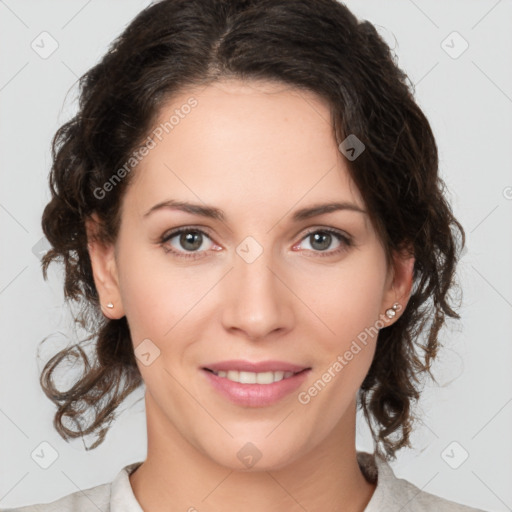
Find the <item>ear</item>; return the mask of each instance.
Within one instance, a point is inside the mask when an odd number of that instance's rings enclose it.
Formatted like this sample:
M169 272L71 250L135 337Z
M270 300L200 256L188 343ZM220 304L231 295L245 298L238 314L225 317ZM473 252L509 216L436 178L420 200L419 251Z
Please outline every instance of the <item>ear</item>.
M383 298L381 316L386 322L386 326L390 325L399 318L405 309L410 298L413 282L413 275L415 259L413 255L412 248L410 247L400 252L394 252L392 256L392 264L389 269L386 284L385 292ZM395 315L391 319L386 315L386 311L391 308L395 311ZM396 304L395 308L392 307Z
M99 231L100 221L96 213L94 213L85 221L88 243L88 248L96 289L98 293L102 312L107 317L113 319L117 319L121 318L125 315L121 299L118 277L117 266L115 258L115 248L114 244L105 244L96 236ZM113 304L112 308L106 307L109 303Z

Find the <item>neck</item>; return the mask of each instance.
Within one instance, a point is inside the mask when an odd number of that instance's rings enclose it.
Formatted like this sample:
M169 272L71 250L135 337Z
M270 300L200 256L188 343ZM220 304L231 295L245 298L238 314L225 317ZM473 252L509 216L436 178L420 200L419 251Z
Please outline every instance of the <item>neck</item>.
M153 404L146 403L148 434L148 454L146 460L130 477L130 483L136 498L142 508L153 512L186 511L243 510L249 512L271 512L317 510L363 512L375 489L376 485L367 482L358 464L355 446L355 427L356 405L354 401L343 419L321 443L289 464L275 470L245 471L235 470L218 464L187 441L160 413ZM146 392L146 402L152 398Z

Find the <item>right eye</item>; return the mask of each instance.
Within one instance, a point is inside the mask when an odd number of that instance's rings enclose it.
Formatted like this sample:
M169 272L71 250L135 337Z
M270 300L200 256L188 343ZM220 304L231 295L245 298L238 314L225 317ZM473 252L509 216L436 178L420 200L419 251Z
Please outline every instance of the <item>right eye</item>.
M201 250L200 249L203 245L205 237L211 241L210 237L203 231L196 228L184 227L172 231L164 235L160 241L163 248L166 252L172 253L178 257L187 258L194 258L203 257L196 254L204 252L207 249ZM176 244L169 243L176 237Z

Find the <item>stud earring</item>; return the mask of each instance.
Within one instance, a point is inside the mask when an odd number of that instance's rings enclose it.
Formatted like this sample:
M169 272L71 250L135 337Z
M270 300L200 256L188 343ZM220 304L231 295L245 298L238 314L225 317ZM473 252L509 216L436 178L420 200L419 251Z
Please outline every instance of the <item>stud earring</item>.
M398 303L394 303L396 304L393 304L392 308L387 309L385 312L386 316L390 319L394 318L396 314L396 312L399 308L400 304Z
M111 308L110 309L114 308L114 306L112 302L110 302L107 304L107 308Z

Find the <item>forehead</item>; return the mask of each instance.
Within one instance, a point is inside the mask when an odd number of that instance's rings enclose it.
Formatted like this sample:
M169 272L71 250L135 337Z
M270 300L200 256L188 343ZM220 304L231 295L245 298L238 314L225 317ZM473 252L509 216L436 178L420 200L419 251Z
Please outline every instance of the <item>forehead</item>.
M282 207L299 201L303 197L311 202L327 199L350 200L364 208L363 202L348 173L347 162L338 149L332 128L329 106L325 100L312 92L294 88L285 84L259 81L226 80L191 89L174 96L162 106L150 134L155 145L137 167L135 185L138 195L156 203L166 193L193 200L203 199L210 204L234 203L238 199L252 205L276 203Z

